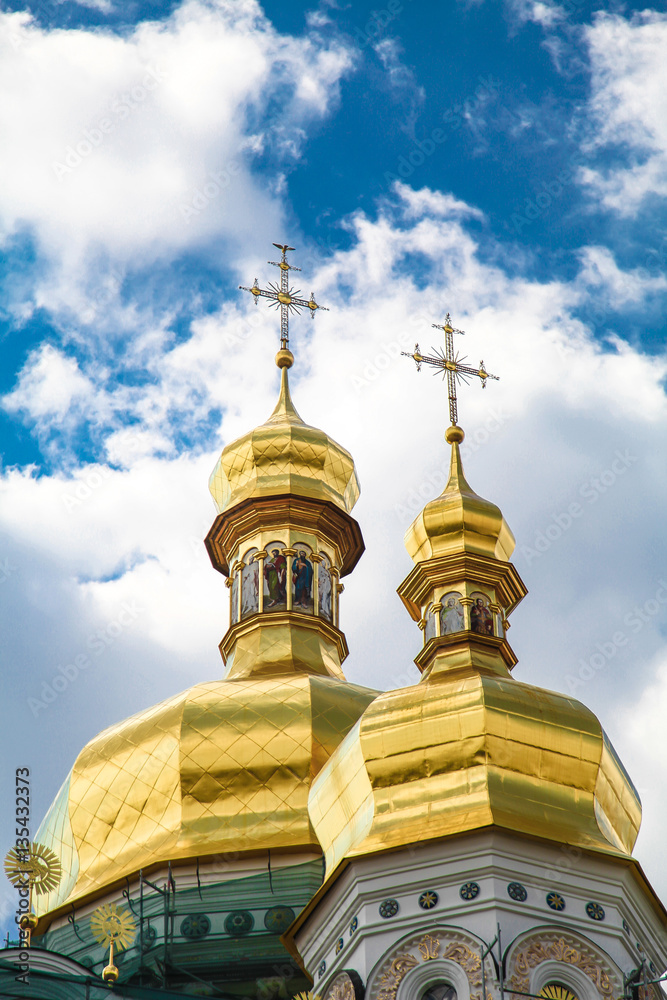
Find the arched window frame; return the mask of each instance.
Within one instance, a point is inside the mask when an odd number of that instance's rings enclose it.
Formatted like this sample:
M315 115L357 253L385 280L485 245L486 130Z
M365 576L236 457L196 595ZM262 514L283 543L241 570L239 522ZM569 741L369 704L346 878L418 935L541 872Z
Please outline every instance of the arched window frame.
M573 992L579 1000L601 1000L600 994L590 978L582 971L573 965L552 959L548 959L542 962L531 971L529 992L535 995L539 995L545 986L555 982L560 984Z
M440 958L424 962L409 971L399 985L396 996L396 1000L420 1000L426 990L440 983L445 982L453 986L457 994L457 1000L470 1000L470 988L468 978L463 968L457 963L449 959Z

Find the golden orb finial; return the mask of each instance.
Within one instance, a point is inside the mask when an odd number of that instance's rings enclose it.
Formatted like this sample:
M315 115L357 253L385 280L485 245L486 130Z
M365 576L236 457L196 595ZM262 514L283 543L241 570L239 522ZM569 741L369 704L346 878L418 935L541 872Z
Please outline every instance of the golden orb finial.
M287 368L287 369L291 368L294 362L294 357L291 351L287 348L283 348L276 353L275 362L279 369Z
M456 443L462 443L466 434L460 426L453 424L445 431L445 439L449 444Z
M111 984L117 982L119 975L119 970L114 964L110 964L103 969L102 976L104 982Z
M22 929L34 930L38 924L38 917L34 912L30 912L23 915L20 919L19 924Z

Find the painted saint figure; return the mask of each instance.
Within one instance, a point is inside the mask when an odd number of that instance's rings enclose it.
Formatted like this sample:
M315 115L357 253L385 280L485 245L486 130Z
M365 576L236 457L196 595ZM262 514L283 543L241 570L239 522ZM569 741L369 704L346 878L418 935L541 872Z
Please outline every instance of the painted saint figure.
M287 564L285 556L281 553L279 549L275 548L271 552L271 558L265 562L264 571L264 575L268 589L268 601L265 601L265 608L269 608L281 604L286 605L286 574Z
M306 552L303 550L299 550L297 556L294 558L292 566L292 577L294 585L294 606L305 608L312 606L312 591L313 569L312 564L306 557Z
M473 603L471 607L471 630L477 633L487 635L494 635L493 620L493 616L488 606L487 599L483 596L473 595Z
M245 559L246 563L241 572L241 617L243 618L258 611L259 603L259 563L253 558L258 549L252 549L246 554Z
M464 614L462 606L459 599L461 595L457 592L451 592L443 597L440 615L441 625L441 636L458 632L464 630Z
M330 621L332 620L332 586L330 568L330 562L326 554L322 554L318 572L318 598L319 614Z

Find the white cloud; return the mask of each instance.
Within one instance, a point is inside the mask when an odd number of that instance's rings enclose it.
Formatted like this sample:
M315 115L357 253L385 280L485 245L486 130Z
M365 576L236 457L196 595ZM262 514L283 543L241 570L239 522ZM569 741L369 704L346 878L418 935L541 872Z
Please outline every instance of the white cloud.
M592 91L589 110L595 126L590 142L590 151L622 148L627 153L627 163L622 166L586 167L581 172L581 180L605 206L622 216L632 216L649 196L665 197L667 193L667 64L664 55L667 44L667 14L646 10L627 19L619 15L600 13L586 32L592 69Z
M21 411L33 422L51 424L55 421L62 421L66 416L73 418L75 410L80 415L80 408L87 403L89 411L97 396L91 380L82 374L76 359L65 355L51 345L43 345L31 354L19 376L17 387L3 398L2 402L6 410L15 413Z
M264 17L255 1L189 0L163 22L145 22L124 36L101 30L44 30L22 13L0 12L0 223L6 237L25 230L33 234L46 267L35 301L55 311L90 296L99 275L114 266L122 277L126 266L146 266L150 261L212 239L230 241L241 256L248 248L248 238L281 230L282 208L270 192L270 177L262 182L252 171L255 152L277 146L281 157L298 155L305 140L304 125L325 114L337 99L338 83L352 65L350 52L337 42L326 46L312 39L280 35ZM282 111L267 121L265 109L279 98Z

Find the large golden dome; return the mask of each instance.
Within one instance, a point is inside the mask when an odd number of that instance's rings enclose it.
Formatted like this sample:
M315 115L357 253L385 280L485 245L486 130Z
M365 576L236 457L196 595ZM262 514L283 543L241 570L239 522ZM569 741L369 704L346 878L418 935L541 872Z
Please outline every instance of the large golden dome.
M359 497L359 485L352 456L323 431L304 423L294 407L290 396L287 373L292 357L290 351L281 351L276 361L282 367L280 396L274 411L266 422L224 448L210 479L209 488L220 513L245 500L288 494L330 501L349 513Z
M86 897L143 868L169 861L243 851L321 847L308 818L307 799L312 780L377 692L321 676L289 675L276 678L205 682L99 733L80 753L71 772L37 833L37 841L52 848L62 860L64 876L57 890L36 898L39 914Z

